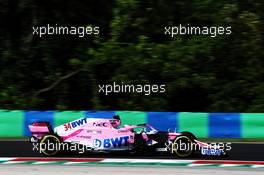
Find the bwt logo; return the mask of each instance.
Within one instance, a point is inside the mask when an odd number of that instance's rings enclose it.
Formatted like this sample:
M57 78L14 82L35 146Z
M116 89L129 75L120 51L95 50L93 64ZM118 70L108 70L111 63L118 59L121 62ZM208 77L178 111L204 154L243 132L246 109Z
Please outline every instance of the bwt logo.
M98 139L95 139L93 142L93 146L97 148L101 147L102 143L102 141Z
M102 146L104 148L109 148L114 147L114 148L123 146L127 146L128 144L128 142L129 136L125 136L123 137L119 137L108 139L101 140L97 139L94 140L93 145L94 147L98 148Z
M67 131L74 128L78 126L81 126L87 123L87 118L83 118L66 124L64 124L64 128L66 132Z

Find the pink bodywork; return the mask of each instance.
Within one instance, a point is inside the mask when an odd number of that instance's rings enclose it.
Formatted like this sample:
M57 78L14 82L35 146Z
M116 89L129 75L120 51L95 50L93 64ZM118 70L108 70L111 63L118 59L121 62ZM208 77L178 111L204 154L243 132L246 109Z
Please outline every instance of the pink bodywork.
M115 139L122 144L120 146L111 148L109 149L128 147L129 144L134 143L134 132L131 130L139 127L135 126L126 125L119 129L118 129L113 126L117 126L119 121L115 119L106 119L86 118L82 118L77 120L64 124L54 128L54 133L58 135L62 138L63 142L70 142L79 143L95 149L104 149L103 145L96 145L95 141L102 142L106 139ZM33 138L41 139L45 135L49 134L48 126L43 126L43 123L40 127L38 124L29 125L29 130L31 131Z
M80 118L80 119L64 124L54 128L54 133L61 137L64 142L72 142L82 144L93 149L98 150L102 150L106 149L128 149L130 144L134 143L135 132L133 130L137 128L143 128L147 126L150 129L155 132L157 131L152 126L148 125L141 126L131 125L125 125L119 129L114 127L118 121L115 119L108 119L86 118ZM29 130L31 131L33 137L40 139L45 135L50 132L47 126L43 125L34 124L29 126ZM182 133L170 132L168 134L168 139L172 141ZM142 130L141 134L143 138L147 141L149 140L147 134ZM208 146L207 144L199 141L195 140L196 143L202 147L204 146ZM111 141L111 144L107 143Z

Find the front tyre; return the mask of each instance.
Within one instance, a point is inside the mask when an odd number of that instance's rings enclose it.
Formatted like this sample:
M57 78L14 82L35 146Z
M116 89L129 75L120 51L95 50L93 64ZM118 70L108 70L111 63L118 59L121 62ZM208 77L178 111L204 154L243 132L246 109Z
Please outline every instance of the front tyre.
M192 138L186 135L180 135L176 137L172 144L172 149L173 149L172 153L176 155L177 157L184 158L188 157L192 155L194 151L194 143Z
M195 135L190 132L186 131L182 131L184 132L181 132L181 134L186 136L192 139L193 141L197 139Z
M47 156L51 156L55 155L59 152L60 148L60 144L61 142L59 138L60 137L58 137L54 135L47 135L43 137L40 141L40 152L45 155Z

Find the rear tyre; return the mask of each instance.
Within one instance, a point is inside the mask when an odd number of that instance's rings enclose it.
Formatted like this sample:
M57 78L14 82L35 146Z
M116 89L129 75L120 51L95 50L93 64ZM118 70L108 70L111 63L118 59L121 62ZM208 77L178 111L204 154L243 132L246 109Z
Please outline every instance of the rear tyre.
M45 155L47 156L51 156L55 155L59 152L60 148L60 145L61 141L59 137L55 135L45 135L40 141L40 152Z
M177 157L184 158L188 157L192 155L194 151L193 146L194 148L194 142L192 138L190 136L186 135L180 135L176 137L172 144L173 151L172 151Z

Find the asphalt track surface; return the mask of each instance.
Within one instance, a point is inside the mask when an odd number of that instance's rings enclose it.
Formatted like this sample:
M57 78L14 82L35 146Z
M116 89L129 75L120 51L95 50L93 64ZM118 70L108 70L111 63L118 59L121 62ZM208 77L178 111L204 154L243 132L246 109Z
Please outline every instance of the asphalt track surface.
M192 157L192 159L209 159L220 160L218 159L225 160L235 160L258 161L264 161L264 144L260 143L232 143L232 149L228 157L211 156L201 157ZM0 157L43 157L37 150L33 151L33 146L31 142L25 141L0 141ZM93 153L85 154L69 153L71 154L58 155L61 157L88 157L111 158L120 158L153 159L178 159L174 157L164 155L154 154L149 154L133 155L125 153Z
M219 175L225 174L232 175L245 175L250 174L259 175L263 175L264 173L263 169L231 167L220 168L216 167L192 167L170 166L140 166L134 165L130 166L106 165L51 165L38 165L18 164L14 165L2 164L0 167L0 174L7 175L48 175L46 174L53 175L60 173L64 175L76 174L81 175L133 175L137 174L152 175L184 175L188 174L193 175L212 175L210 174ZM214 159L235 160L258 161L264 161L264 144L258 143L232 143L232 149L229 157L220 158L215 156L211 157L194 157L191 159ZM0 141L0 157L44 157L39 153L33 150L33 144L27 141ZM137 155L131 155L122 153L108 154L104 153L96 154L69 154L59 156L68 157L87 157L110 158L150 159L178 159L175 157L160 155L149 154Z
M66 165L68 166L48 165L36 165L32 166L28 165L0 165L0 174L7 175L50 175L57 175L59 171L59 173L65 175L71 175L75 174L82 175L142 175L140 174L149 175L192 175L221 175L225 174L232 175L246 175L250 174L259 175L263 175L263 170L257 169L250 169L228 168L211 168L191 167L185 168L187 167L155 166L96 166L72 166Z

